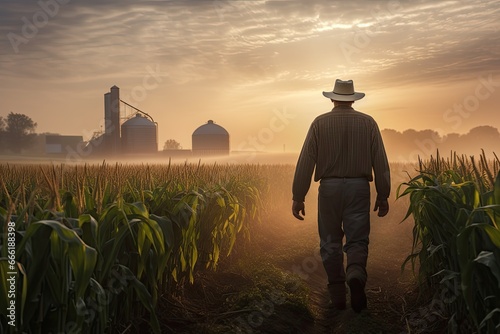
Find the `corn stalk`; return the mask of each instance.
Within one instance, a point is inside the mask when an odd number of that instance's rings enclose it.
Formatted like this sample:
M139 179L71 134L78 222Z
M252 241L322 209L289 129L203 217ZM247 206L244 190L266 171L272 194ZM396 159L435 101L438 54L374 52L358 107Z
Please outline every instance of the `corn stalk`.
M498 167L496 163L489 163L482 156L479 168L473 159L460 159L455 155L452 160L432 159L427 162L420 162L421 173L398 188L398 197L410 196L410 204L405 219L410 216L414 217L413 241L411 253L403 264L402 269L410 262L415 272L418 263L418 279L422 287L431 290L438 296L445 291L448 297L443 298L449 317L449 331L454 332L466 323L473 325L479 333L496 333L500 328L500 259L500 171L492 181L493 172L489 166Z

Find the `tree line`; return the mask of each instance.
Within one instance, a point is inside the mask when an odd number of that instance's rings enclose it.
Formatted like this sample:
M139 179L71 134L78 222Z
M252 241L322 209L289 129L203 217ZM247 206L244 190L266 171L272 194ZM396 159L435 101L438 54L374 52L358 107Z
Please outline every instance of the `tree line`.
M10 112L5 118L0 116L0 152L18 154L24 150L29 148L33 145L36 135L35 130L38 124L29 117L23 114Z
M450 152L455 151L460 154L478 156L483 149L487 155L492 155L493 152L500 153L500 134L498 129L492 126L485 125L473 128L466 134L451 133L442 135L435 131L430 129L417 131L418 130L410 129L401 132L391 129L385 129L381 131L388 157L392 161L416 161L419 155L422 158L429 158L432 154L434 157L438 149L443 156Z

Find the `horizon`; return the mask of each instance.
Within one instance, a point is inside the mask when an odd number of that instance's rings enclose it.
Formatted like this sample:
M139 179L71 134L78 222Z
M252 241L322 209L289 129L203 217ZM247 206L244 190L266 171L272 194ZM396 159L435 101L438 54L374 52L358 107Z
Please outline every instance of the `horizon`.
M58 153L47 150L47 141L44 136L56 137L60 134L48 133L34 133L37 137L30 148L19 154L7 151L0 151L0 161L10 161L34 163L47 161L79 163L99 163L106 160L118 163L160 163L171 162L176 164L205 162L209 163L238 164L244 163L271 164L295 164L301 151L287 151L285 146L280 150L260 150L256 148L249 150L232 149L230 142L228 154L200 153L184 147L161 149L155 152L115 153L105 158L106 154L98 150L99 142L83 141L76 143L73 136L71 143L67 142L64 150ZM444 151L446 156L452 155L465 156L476 156L485 154L486 159L492 155L497 160L497 144L500 140L500 129L490 125L480 125L463 134L452 132L443 135L432 129L416 130L411 128L400 131L393 129L381 129L381 133L388 158L391 163L414 163L421 159L429 159ZM454 149L460 146L460 150ZM40 145L45 145L45 149ZM51 143L55 142L51 139Z
M500 13L500 2L484 1L473 6L465 1L434 2L427 0L415 4L402 1L368 1L337 4L325 1L313 1L306 4L299 1L175 1L159 2L42 0L37 3L9 0L0 9L2 21L0 45L2 85L0 92L0 115L6 115L10 112L25 114L38 123L37 131L87 137L95 131L103 130L104 95L113 84L121 88L123 100L148 113L158 122L158 147L160 151L166 139L175 139L184 147L191 147L191 133L210 118L230 132L232 150L254 149L265 150L299 152L312 119L331 110L333 104L320 93L332 89L335 79L353 79L356 91L366 92L366 97L352 105L355 109L373 116L381 129L391 129L401 132L408 129L437 131L441 135L449 133L465 134L477 126L489 125L499 129L500 83L500 24L496 19ZM123 114L131 111L122 107Z

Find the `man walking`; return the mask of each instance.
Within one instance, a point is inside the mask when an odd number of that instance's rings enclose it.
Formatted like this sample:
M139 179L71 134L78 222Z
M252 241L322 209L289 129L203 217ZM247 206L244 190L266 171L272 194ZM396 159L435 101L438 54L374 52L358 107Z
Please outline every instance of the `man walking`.
M305 214L305 197L309 189L314 169L314 181L320 181L318 200L318 219L320 242L320 251L324 267L328 277L328 289L334 308L342 310L346 308L346 280L351 294L351 307L358 313L367 307L365 288L367 277L366 266L367 262L370 226L370 189L369 182L373 180L372 169L374 176L377 195L374 211L378 211L378 216L383 217L390 211L387 199L390 193L390 171L384 146L378 126L373 118L352 108L353 102L364 97L365 93L355 92L352 80L344 81L337 79L332 92L322 92L325 97L330 98L334 105L332 111L318 116L311 125L302 148L295 171L292 190L293 194L292 214L302 221ZM347 265L345 270L343 250L347 255ZM346 239L343 245L344 234Z

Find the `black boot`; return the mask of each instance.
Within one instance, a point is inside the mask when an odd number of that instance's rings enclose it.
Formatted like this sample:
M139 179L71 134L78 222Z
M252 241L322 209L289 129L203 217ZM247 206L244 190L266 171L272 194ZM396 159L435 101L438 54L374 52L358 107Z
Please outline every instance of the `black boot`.
M341 282L343 283L336 283L328 284L328 290L330 295L331 301L331 306L335 309L340 310L344 310L346 307L346 288L345 283Z
M351 306L354 311L358 313L367 308L367 300L364 288L365 288L365 283L358 278L354 277L349 280L348 283L350 289L351 297Z

